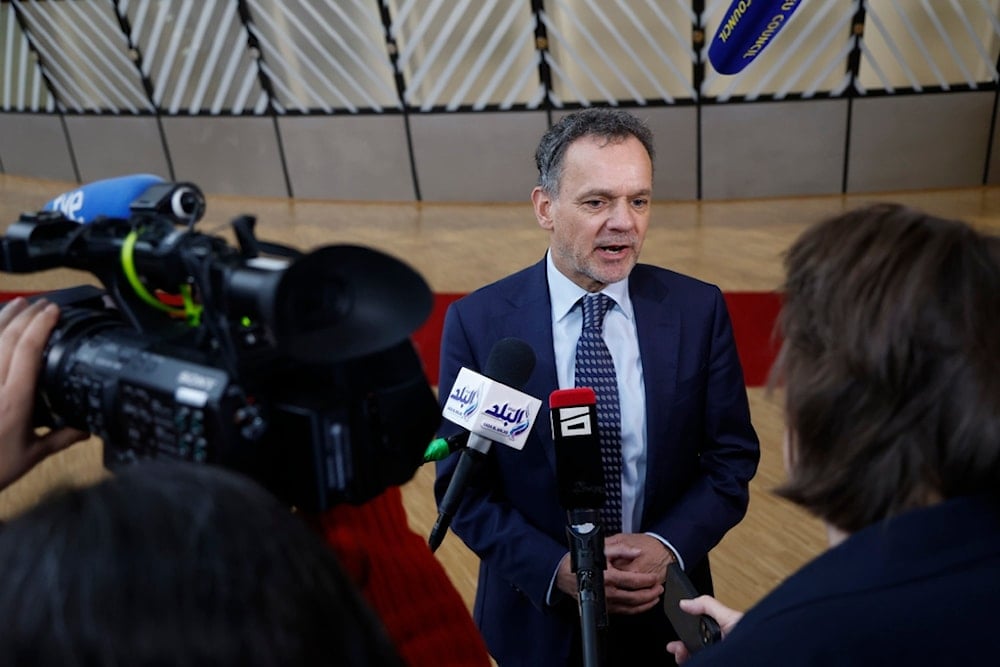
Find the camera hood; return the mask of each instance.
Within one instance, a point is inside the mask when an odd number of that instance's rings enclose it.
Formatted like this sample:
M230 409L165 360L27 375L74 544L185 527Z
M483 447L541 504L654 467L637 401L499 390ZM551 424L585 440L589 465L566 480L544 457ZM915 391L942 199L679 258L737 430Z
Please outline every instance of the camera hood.
M275 289L264 295L271 303L261 304L277 341L285 354L296 360L310 362L338 362L384 350L407 339L430 316L433 300L432 293L421 275L406 264L390 256L366 247L350 245L334 245L321 247L297 259L282 274Z

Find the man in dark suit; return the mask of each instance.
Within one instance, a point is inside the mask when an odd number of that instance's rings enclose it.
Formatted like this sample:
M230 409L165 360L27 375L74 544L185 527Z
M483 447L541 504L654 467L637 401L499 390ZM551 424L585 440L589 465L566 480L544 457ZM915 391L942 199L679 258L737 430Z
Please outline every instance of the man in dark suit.
M779 321L784 340L776 371L785 383L787 433L785 457L789 479L777 492L824 520L832 547L794 574L743 616L706 596L681 604L689 613L708 613L718 619L726 639L694 656L691 665L871 666L896 665L985 665L999 662L1000 636L992 626L1000 594L1000 340L995 328L1000 305L1000 238L979 233L964 223L938 218L905 207L881 204L842 214L808 229L787 252L785 301ZM689 655L679 641L667 647L683 662Z
M725 303L716 287L676 273L637 262L651 213L653 154L651 132L639 119L619 109L588 109L566 116L543 136L536 154L540 182L531 193L538 224L551 235L549 250L541 262L473 293L451 305L445 320L439 384L443 401L462 366L481 373L495 342L513 336L530 344L537 364L522 391L544 401L554 389L575 386L575 349L583 319L580 302L586 294L604 293L614 301L603 324L603 338L613 358L620 408L620 479L606 475L606 483L621 486L621 531L606 536L605 598L608 617L607 665L673 664L662 647L673 634L659 604L668 563L678 561L702 590L712 590L706 554L745 515L749 484L759 460L758 440L751 424L743 376ZM554 451L547 410L544 406L522 451L493 446L483 477L466 492L451 524L454 531L481 559L474 616L491 652L500 665L579 665L581 656L576 578L571 569L565 532L568 519L558 500ZM439 502L455 469L455 457L439 464L436 491Z

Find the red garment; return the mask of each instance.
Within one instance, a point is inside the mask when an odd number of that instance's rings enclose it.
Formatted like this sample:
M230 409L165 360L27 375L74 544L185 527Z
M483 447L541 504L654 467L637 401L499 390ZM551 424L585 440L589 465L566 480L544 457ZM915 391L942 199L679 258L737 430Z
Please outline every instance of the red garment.
M325 538L340 558L342 564L381 619L405 663L411 667L487 666L491 664L486 647L462 599L424 539L410 530L399 487L391 487L381 495L360 506L338 505L319 517L320 527Z

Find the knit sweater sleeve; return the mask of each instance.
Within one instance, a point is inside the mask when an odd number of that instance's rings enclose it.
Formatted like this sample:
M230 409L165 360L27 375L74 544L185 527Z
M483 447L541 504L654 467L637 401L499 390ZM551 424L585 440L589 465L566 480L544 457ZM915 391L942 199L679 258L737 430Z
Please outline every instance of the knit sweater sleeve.
M381 620L405 663L411 667L460 665L464 667L491 664L485 645L462 599L424 539L409 528L399 488L391 487L378 497L360 506L338 505L319 517L322 533Z

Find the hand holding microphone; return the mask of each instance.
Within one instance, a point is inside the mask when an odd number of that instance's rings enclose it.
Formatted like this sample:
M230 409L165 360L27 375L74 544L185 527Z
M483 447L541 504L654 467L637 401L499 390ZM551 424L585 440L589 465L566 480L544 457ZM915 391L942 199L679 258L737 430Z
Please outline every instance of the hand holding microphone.
M497 342L491 350L482 375L462 367L441 413L445 418L469 431L468 443L461 455L446 491L439 505L439 515L427 541L434 552L441 544L471 476L481 466L494 441L519 449L523 447L542 402L518 390L527 382L535 365L535 354L528 344L518 338L505 338Z

